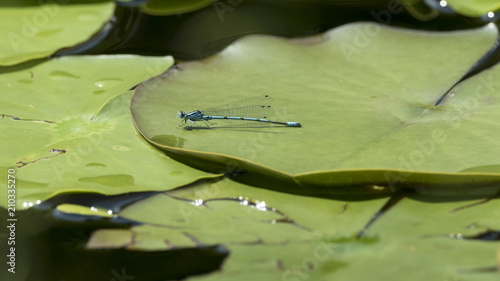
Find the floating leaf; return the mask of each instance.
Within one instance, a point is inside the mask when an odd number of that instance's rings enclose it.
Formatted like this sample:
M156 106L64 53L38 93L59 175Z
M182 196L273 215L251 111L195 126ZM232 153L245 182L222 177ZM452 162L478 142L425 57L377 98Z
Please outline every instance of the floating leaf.
M446 2L456 11L467 16L474 17L482 16L487 14L490 12L494 12L500 9L500 3L496 0L447 0Z
M179 64L161 76L148 81L137 88L131 104L132 115L140 132L150 141L181 161L204 170L241 175L241 180L267 182L272 180L285 183L286 187L270 187L279 190L300 190L302 185L314 189L302 189L304 193L352 192L354 186L410 187L427 194L446 195L459 193L494 194L498 189L500 173L456 173L472 167L498 165L499 161L494 151L498 150L497 121L500 117L499 84L495 82L500 75L500 67L488 70L460 84L438 104L441 98L493 45L499 32L493 24L474 30L454 32L425 32L385 27L370 23L356 23L337 28L321 36L299 40L288 40L267 36L252 36L239 40L217 55L206 60ZM210 129L200 120L190 131L179 128L180 119L176 116L180 110L188 112L225 104L234 100L267 94L274 98L275 116L267 119L300 122L303 127L263 126L248 121L242 128L237 121L212 120L215 124ZM337 187L336 192L323 187ZM479 188L471 191L471 185Z
M217 182L212 181L200 182L188 186L158 194L131 204L117 213L118 217L142 223L129 229L133 232L134 241L127 245L128 249L142 250L169 249L225 243L225 245L278 244L293 242L313 242L323 231L327 231L330 227L322 222L334 218L344 226L343 230L353 234L360 230L365 222L361 219L358 224L343 225L352 219L342 215L348 206L350 214L368 218L379 208L385 199L350 203L307 197L303 197L254 188L225 179ZM102 245L103 241L96 236L94 242Z
M36 4L44 3L37 6L2 7L0 10L0 17L3 19L0 24L0 37L4 39L0 41L0 65L11 65L34 59L46 57L61 48L71 46L86 40L94 33L98 31L107 20L112 16L114 8L114 2L86 3L71 3L66 5L60 3L68 1L37 1Z
M190 280L248 280L257 276L265 280L299 280L307 278L314 280L363 280L367 279L390 280L394 278L408 280L419 280L438 277L442 279L452 276L470 276L468 272L474 272L482 280L496 280L498 273L482 272L481 269L495 266L496 243L486 240L464 238L476 236L486 230L500 228L497 218L500 214L499 200L492 200L471 202L463 201L437 203L421 200L403 199L370 227L360 239L356 235L384 203L385 199L350 202L298 196L251 187L226 180L213 183L199 183L173 190L136 202L119 212L117 216L144 223L119 232L117 238L131 234L135 238L118 243L112 239L112 230L97 230L92 236L86 247L97 245L102 248L124 247L130 250L156 251L197 246L202 247L222 243L232 252L220 272L194 278Z
M133 236L132 232L128 230L118 229L102 229L104 230L99 230L94 233L91 240L88 241L87 246L88 249L113 248L123 248L133 240Z
M4 170L11 168L16 169L17 204L29 207L61 192L73 192L92 191L104 194L118 194L135 191L158 190L165 190L192 182L200 178L212 176L185 166L168 158L164 154L148 145L136 132L131 122L128 106L132 93L126 91L138 83L165 70L173 62L171 57L144 57L128 56L117 56L69 57L51 60L33 68L18 72L0 75L0 87L2 94L0 105L1 138L2 144L0 166ZM7 204L7 200L2 200L2 205Z
M147 13L153 15L172 15L190 12L197 10L212 4L215 0L172 0L167 2L159 0L150 0L141 7L142 10Z
M106 217L110 218L114 216L110 210L105 210L101 208L93 208L95 207L90 208L78 205L72 204L61 204L56 207L57 211L73 214L92 216Z

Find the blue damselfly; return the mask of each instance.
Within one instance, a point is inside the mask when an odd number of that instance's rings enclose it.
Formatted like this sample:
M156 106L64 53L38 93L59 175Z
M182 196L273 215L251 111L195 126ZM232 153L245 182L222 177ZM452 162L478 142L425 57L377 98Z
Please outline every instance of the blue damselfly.
M203 110L197 110L189 112L180 111L177 116L182 119L182 120L179 126L190 123L185 129L191 129L196 121L203 121L208 128L210 128L209 123L211 126L210 120L220 119L221 120L227 120L252 121L268 123L287 126L290 127L301 127L300 122L284 122L268 120L267 118L274 112L274 108L270 105L272 98L267 95L261 96L244 99L221 106L210 108Z

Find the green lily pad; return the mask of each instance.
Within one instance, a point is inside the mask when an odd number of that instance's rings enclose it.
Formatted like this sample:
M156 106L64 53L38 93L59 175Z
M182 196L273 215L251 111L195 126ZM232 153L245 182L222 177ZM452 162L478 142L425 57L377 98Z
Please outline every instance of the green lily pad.
M155 0L151 0L140 7L145 12L152 15L157 15L161 16L166 15L172 15L191 12L205 7L213 3L214 0L174 0L167 1Z
M102 230L99 230L94 233L92 240L88 241L87 248L91 249L110 248L121 248L127 245L133 239L132 232L128 230L116 229L106 229Z
M95 231L86 247L113 248L119 247L135 250L153 251L216 244L224 244L231 252L221 271L213 274L191 278L191 280L248 280L260 277L264 280L301 280L307 278L311 280L417 280L438 278L442 280L472 276L481 280L496 280L498 273L478 271L474 276L469 274L475 270L496 267L497 242L483 241L471 238L492 229L500 229L497 218L500 213L499 200L481 201L465 201L437 203L403 199L366 230L365 235L357 240L356 235L384 203L384 199L356 202L347 202L280 193L223 180L215 183L200 183L165 192L137 202L119 212L118 216L142 222L142 225L118 231L116 240L112 239L114 230L103 229Z
M472 67L493 45L499 33L494 25L468 31L435 33L392 28L366 23L357 23L340 27L321 36L300 40L289 40L267 36L250 36L235 42L218 55L205 60L180 64L137 88L131 103L131 111L138 129L152 143L165 150L167 154L200 169L265 177L284 182L293 190L305 186L318 188L311 192L330 192L327 187L348 188L369 185L418 187L423 193L448 194L464 188L469 193L471 186L484 187L479 193L492 194L497 191L500 174L489 171L470 173L457 173L472 167L498 165L499 161L494 151L498 150L497 121L500 117L497 79L500 75L500 67L492 68L458 85L439 105L435 105L442 95ZM180 110L188 112L225 104L239 99L267 95L273 97L276 115L271 120L300 122L303 127L265 126L249 122L242 126L236 125L245 121L210 120L215 123L209 130L201 120L190 130L179 128L180 119L176 117ZM430 186L441 190L428 190Z
M36 6L4 7L0 8L0 16L2 20L0 24L0 37L4 39L0 41L0 65L11 65L34 59L46 57L61 48L71 46L86 40L93 34L99 30L106 21L112 16L114 9L114 2L72 4L65 5L55 1L37 1L43 5Z
M472 17L477 17L485 15L490 12L494 12L500 9L500 3L496 0L447 0L448 5L458 12L464 15Z
M145 57L125 55L121 56L97 56L67 57L53 60L23 71L0 75L2 97L0 99L1 132L0 165L3 171L13 167L15 171L18 207L29 207L59 193L91 191L103 194L118 194L135 191L165 190L189 183L201 178L213 176L186 166L168 158L160 151L148 145L135 130L129 114L129 103L132 93L126 91L142 81L163 71L174 63L171 57ZM7 200L2 200L1 206L7 205Z
M57 211L73 214L85 215L89 216L95 216L111 218L113 217L113 214L111 210L106 210L101 208L91 207L91 208L78 205L74 204L61 204L56 207Z
M343 231L354 233L360 230L365 222L360 220L358 224L352 224L351 218L339 215L344 212L346 202L285 194L252 187L225 179L217 182L212 181L198 182L189 186L168 191L136 202L119 211L116 216L144 224L129 228L133 232L134 240L127 244L127 248L137 250L151 250L179 248L223 243L227 245L236 245L257 243L274 244L289 242L314 242L329 226L321 222L334 218L344 226ZM385 199L348 203L350 214L368 218L384 203ZM102 246L104 241L95 236L92 241Z

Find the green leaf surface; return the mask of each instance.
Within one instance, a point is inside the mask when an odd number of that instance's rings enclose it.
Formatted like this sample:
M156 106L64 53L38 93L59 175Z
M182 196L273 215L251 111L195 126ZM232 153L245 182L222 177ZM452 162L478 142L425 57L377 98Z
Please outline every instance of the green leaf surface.
M95 232L91 240L87 244L87 249L93 249L108 248L106 249L115 248L121 248L127 245L133 239L132 232L128 230L118 229L103 229Z
M66 213L73 214L92 216L105 217L109 218L113 217L113 214L111 210L106 210L102 208L91 207L91 208L78 205L74 204L61 204L56 207L58 211Z
M194 11L205 7L213 3L215 0L173 0L167 1L155 0L151 0L141 6L141 9L148 14L161 16L166 15L172 15L186 13Z
M2 20L0 24L0 65L11 65L34 59L46 57L61 48L71 46L86 40L93 34L99 30L106 21L112 16L114 9L114 2L86 3L62 5L62 1L37 1L44 5L34 6L4 7L0 10L0 16Z
M225 179L220 181L207 181L168 191L136 202L118 212L119 217L143 223L130 229L134 234L134 241L126 248L140 250L166 249L223 243L227 245L254 244L280 244L288 242L313 242L324 231L336 231L336 229L321 222L334 219L344 227L343 231L353 235L363 227L364 221L360 220L358 224L352 224L351 218L341 215L345 210L346 202L285 194L252 187ZM350 214L365 218L369 218L375 210L381 207L385 199L348 203Z
M472 238L489 230L498 230L499 200L446 202L442 203L419 201L405 198L382 216L357 240L355 236L382 206L385 199L356 202L349 202L291 195L243 185L227 180L214 183L201 183L165 192L137 202L119 212L118 216L145 223L126 230L121 230L117 237L132 237L119 242L110 238L112 230L98 230L92 236L86 247L113 248L120 247L129 249L150 251L218 244L224 244L232 252L221 271L214 274L191 278L191 280L254 280L257 276L263 280L373 280L455 280L496 280L499 274L490 270L496 267L498 242L482 240ZM489 267L489 271L479 270Z
M2 93L0 107L1 156L0 165L1 169L16 168L17 207L29 207L61 192L97 192L103 194L118 194L135 191L158 190L167 190L211 175L195 170L168 158L160 151L148 145L136 131L130 118L129 103L132 93L126 91L142 81L163 71L174 63L171 57L145 57L125 55L115 56L66 57L52 60L27 70L0 75L0 89ZM1 206L7 205L7 200L2 200ZM3 193L1 197L5 198L7 193Z
M448 5L453 8L457 12L467 16L473 17L477 17L485 15L490 12L494 12L500 9L500 5L499 1L495 0L447 0Z
M288 40L267 36L250 36L235 42L218 55L205 60L180 64L159 77L148 81L137 88L131 103L132 115L140 132L153 143L190 165L210 171L240 172L270 177L294 185L313 187L348 187L370 185L418 187L422 193L449 194L449 190L472 192L470 186L485 187L477 193L494 194L498 188L500 174L484 170L473 173L456 173L473 167L498 165L498 138L500 113L499 88L500 67L495 67L465 81L453 89L439 105L434 105L493 45L499 33L493 24L476 30L452 32L425 32L385 27L370 23L357 23L340 27L320 36L299 40ZM274 99L275 115L267 119L300 122L303 127L261 126L255 122L241 126L236 125L239 121L216 120L210 130L200 121L190 131L179 128L180 119L176 117L180 110L188 112L225 104L239 99L269 95Z

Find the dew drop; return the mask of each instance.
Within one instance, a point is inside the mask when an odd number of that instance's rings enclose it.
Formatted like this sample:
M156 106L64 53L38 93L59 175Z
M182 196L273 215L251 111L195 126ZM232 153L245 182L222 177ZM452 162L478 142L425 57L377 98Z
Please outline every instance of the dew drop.
M117 85L122 82L123 82L123 80L119 78L107 78L97 81L94 83L97 87L102 88L107 87L111 87Z

